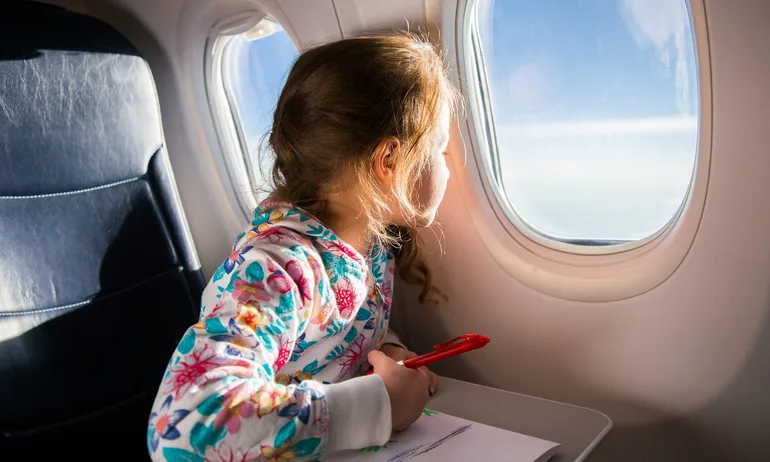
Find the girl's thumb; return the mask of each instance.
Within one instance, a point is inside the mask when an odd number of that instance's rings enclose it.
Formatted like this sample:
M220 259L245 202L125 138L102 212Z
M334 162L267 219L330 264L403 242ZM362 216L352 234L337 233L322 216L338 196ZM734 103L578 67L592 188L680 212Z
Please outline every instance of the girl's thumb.
M367 354L367 359L370 365L375 369L381 361L387 357L385 354L378 350L372 350Z

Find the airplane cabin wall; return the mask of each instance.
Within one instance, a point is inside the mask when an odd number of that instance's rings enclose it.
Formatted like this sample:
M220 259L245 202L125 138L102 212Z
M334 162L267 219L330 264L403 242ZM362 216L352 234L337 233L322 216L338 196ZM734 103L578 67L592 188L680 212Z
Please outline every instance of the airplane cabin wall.
M770 3L750 1L726 2L710 0L705 2L710 44L713 119L711 168L705 209L695 242L680 268L660 286L640 296L616 302L592 303L567 301L539 293L507 274L496 262L469 217L469 208L484 198L462 196L462 183L478 181L473 162L454 155L452 169L455 184L450 186L440 214L446 252L441 256L434 243L431 259L436 267L437 283L447 290L451 302L443 308L424 308L407 301L402 312L410 344L421 352L459 333L476 332L491 336L492 344L472 356L436 365L436 372L500 388L593 407L608 414L616 425L589 460L607 461L766 460L770 445L767 430L770 420L770 327L767 316L770 305L770 216L768 212L770 157L767 152L770 115L770 29Z
M616 425L590 457L590 461L668 461L767 460L770 449L770 331L770 214L768 209L770 160L766 147L770 144L770 27L770 3L751 0L705 0L711 59L713 121L711 170L706 204L697 238L682 265L665 283L642 295L617 302L594 303L566 301L537 292L502 271L467 214L482 197L468 197L469 185L479 180L468 152L456 148L451 161L452 177L440 215L446 252L442 256L434 239L426 247L438 281L452 299L444 308L418 307L412 288L402 287L397 297L399 314L396 320L413 349L422 351L461 332L480 332L493 337L490 346L469 356L436 365L435 370L444 375L509 390L592 407L609 415ZM207 31L217 18L246 7L261 6L279 18L301 46L367 30L426 23L426 5L420 1L311 0L163 0L111 0L99 2L52 0L107 20L134 41L150 63L158 89L167 144L183 202L206 276L222 261L246 221L238 211L231 187L218 173L223 169L203 84L202 59ZM451 7L453 1L428 1L432 7Z

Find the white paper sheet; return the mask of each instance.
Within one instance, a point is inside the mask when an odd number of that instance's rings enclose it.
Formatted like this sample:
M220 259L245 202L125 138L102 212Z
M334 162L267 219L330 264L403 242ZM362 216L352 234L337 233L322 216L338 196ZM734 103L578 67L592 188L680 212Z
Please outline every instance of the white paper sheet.
M458 418L453 416L426 410L420 418L407 430L393 435L390 442L383 446L354 451L344 451L329 455L325 460L336 462L353 461L376 462L384 462L479 461L538 462L544 462L551 458L560 444Z

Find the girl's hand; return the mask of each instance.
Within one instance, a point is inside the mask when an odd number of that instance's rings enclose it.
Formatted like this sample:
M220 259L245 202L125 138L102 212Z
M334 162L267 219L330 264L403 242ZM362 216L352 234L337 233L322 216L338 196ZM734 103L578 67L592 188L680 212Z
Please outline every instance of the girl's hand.
M385 344L379 350L396 362L398 362L418 356L417 354L394 344ZM430 397L434 394L438 387L438 376L426 367L423 367L419 369L427 375L430 380L429 391Z
M367 359L374 369L374 373L380 376L389 396L391 407L392 427L393 431L404 431L421 416L429 398L428 386L429 382L428 376L421 371L412 369L399 365L380 351L374 350L369 352Z

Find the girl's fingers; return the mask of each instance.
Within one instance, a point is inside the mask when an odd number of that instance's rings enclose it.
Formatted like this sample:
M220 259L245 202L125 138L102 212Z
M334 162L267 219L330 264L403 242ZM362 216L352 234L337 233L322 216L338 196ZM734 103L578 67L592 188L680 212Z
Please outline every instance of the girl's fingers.
M420 370L428 376L430 380L429 391L430 396L434 395L438 387L438 376L426 367L422 367L418 369Z

